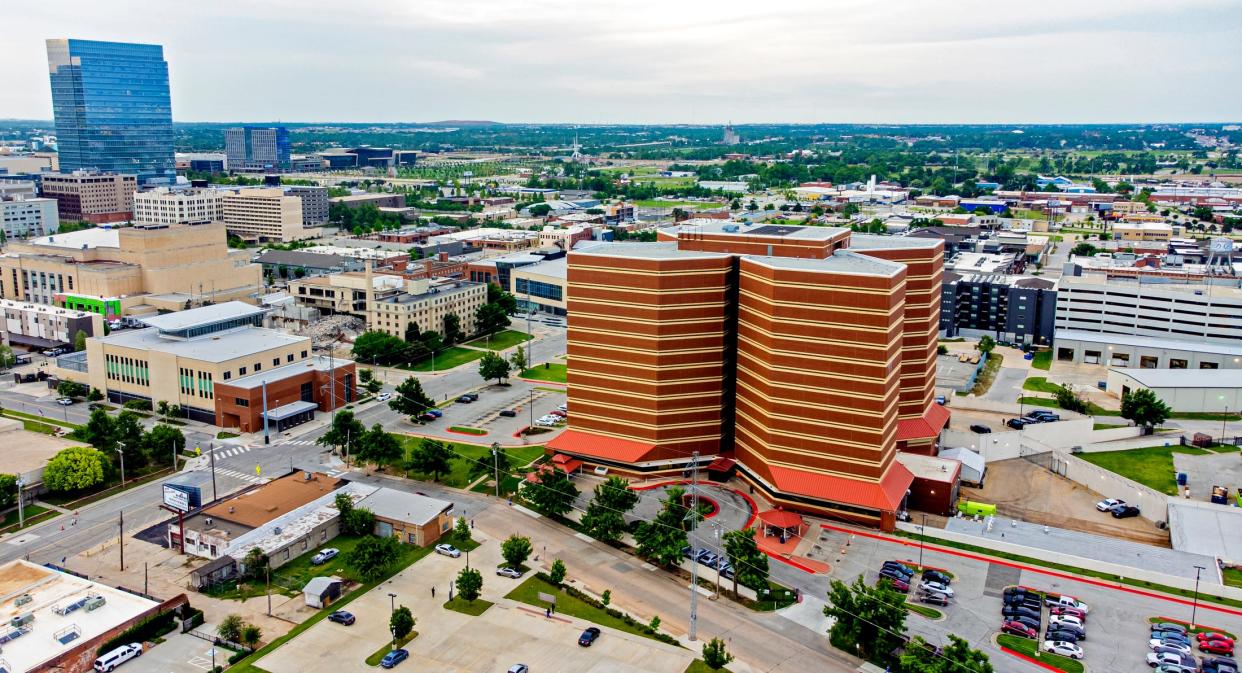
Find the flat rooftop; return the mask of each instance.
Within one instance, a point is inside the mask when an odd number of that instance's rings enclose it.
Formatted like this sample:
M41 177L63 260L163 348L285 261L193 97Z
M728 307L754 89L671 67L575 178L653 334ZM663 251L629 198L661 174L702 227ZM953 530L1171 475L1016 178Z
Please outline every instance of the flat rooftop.
M1218 557L1229 563L1242 563L1242 509L1208 502L1169 498L1169 528L1171 532L1171 542L1174 549L1207 557Z
M905 269L906 265L843 250L838 250L831 256L823 259L749 255L742 258L773 268L838 274L871 275L890 277L897 275Z
M28 241L29 245L53 247L78 250L102 247L119 248L119 233L117 229L112 227L94 227L73 232L53 234L48 236L35 238Z
M1154 369L1132 368L1112 368L1117 372L1127 375L1144 386L1156 388L1242 388L1242 369Z
M207 362L222 362L298 343L306 344L309 351L311 340L307 337L295 336L271 329L256 327L249 327L189 340L169 339L161 336L158 329L154 328L116 332L104 337L96 337L99 341L109 345L171 353L177 356Z
M1242 356L1242 347L1205 341L1201 339L1193 339L1181 340L1166 338L1069 330L1056 330L1054 342L1066 340L1100 344L1104 346L1117 345L1142 348L1197 352L1207 354L1234 356ZM1207 370L1192 370L1199 373Z
M916 478L951 483L959 473L961 464L958 460L899 451L894 458L907 468Z
M812 241L831 241L850 231L841 227L793 225L751 224L706 218L697 218L684 221L663 231L675 234L685 233L706 234L745 237L759 236Z
M266 309L239 301L231 301L205 306L149 317L140 318L140 322L163 331L181 330L201 325L213 324L235 319L249 317L265 313Z
M335 490L341 484L341 479L318 473L311 473L311 478L307 480L304 472L297 471L202 510L202 515L254 528L258 527L270 521Z
M118 625L156 607L159 603L108 586L22 560L15 560L0 566L0 617L3 621L0 634L7 634L17 630L8 625L12 617L29 613L35 615L28 632L3 644L3 657L14 672L47 670L41 664L111 630ZM91 611L80 608L63 615L57 613L56 609L88 597L97 596L104 598L105 604ZM24 595L29 596L31 601L21 606L16 606L16 599ZM77 634L70 640L69 634Z
M732 256L728 253L721 253L678 249L678 242L662 242L640 243L618 242L616 243L605 243L585 249L574 249L571 255L588 255L593 256L659 260L672 259L716 259Z
M216 384L246 389L251 389L261 387L265 381L271 383L295 376L308 371L328 372L335 367L340 368L354 362L340 358L330 358L319 354L306 359L228 381L221 381Z
M32 311L41 314L58 314L63 315L69 318L87 318L93 315L92 313L31 302L24 302L5 299L0 301L0 308L24 311Z
M562 257L554 260L540 262L519 268L514 270L514 273L530 275L535 275L561 279L567 278L567 257Z
M8 474L22 475L41 470L52 457L62 449L72 446L83 446L82 442L71 441L51 435L25 430L20 420L0 417L0 445L4 446L4 469Z
M855 233L851 235L849 249L891 249L895 248L928 249L934 248L940 243L940 239L923 237L899 236L886 236Z
M450 511L454 506L452 502L389 488L382 487L359 502L359 506L371 510L377 517L420 525L423 525L435 519L440 513Z

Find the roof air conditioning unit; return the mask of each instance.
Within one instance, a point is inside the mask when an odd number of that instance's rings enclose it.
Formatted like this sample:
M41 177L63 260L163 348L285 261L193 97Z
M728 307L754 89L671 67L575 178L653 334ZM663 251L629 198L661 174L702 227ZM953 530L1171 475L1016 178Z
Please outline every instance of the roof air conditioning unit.
M280 535L283 531L282 527L277 526L279 527L275 527L273 531L275 535Z

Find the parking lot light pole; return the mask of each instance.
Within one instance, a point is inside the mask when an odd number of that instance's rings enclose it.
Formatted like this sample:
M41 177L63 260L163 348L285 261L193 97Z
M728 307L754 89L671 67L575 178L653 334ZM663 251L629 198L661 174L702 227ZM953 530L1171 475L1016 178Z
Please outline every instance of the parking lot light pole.
M494 466L495 493L495 497L499 498L499 485L500 485L498 473L498 457L500 446L498 442L493 442L491 447L492 451Z
M124 487L126 482L125 477L124 459L124 455L123 450L124 444L120 444L122 445L114 449L120 457L121 479L121 484L122 488Z
M924 541L926 523L927 519L927 513L922 513L922 526L920 527L919 566L921 572L923 569L923 553L925 545L925 539Z
M391 648L393 650L397 649L396 642L397 638L396 637L395 628L392 623L392 618L395 614L395 602L396 594L391 592L387 594L390 598L390 631L393 637L392 639Z
M1195 629L1197 606L1198 592L1201 572L1206 569L1204 566L1195 565L1196 573L1194 595L1192 606L1192 617L1190 621L1190 625L1191 629Z

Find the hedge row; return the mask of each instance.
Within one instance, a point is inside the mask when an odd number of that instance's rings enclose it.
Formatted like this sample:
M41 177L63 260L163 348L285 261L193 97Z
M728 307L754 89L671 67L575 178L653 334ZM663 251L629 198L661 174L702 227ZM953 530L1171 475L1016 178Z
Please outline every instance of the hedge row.
M165 635L177 629L176 619L177 613L174 609L164 612L149 616L110 640L105 642L98 651L99 656L123 645L135 642L146 642Z

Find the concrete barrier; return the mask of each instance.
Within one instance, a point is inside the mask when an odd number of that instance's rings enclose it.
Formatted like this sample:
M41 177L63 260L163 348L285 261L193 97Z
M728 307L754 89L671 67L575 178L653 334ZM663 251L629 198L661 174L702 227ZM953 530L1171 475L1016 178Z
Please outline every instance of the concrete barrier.
M980 452L988 462L1019 457L1031 452L1080 447L1086 452L1129 449L1160 444L1165 441L1176 442L1176 436L1154 436L1142 437L1140 428L1117 428L1096 431L1092 429L1094 422L1089 418L1079 418L1050 423L1041 423L1028 426L1019 431L1010 430L981 434L958 430L944 430L941 435L941 447L967 447Z

